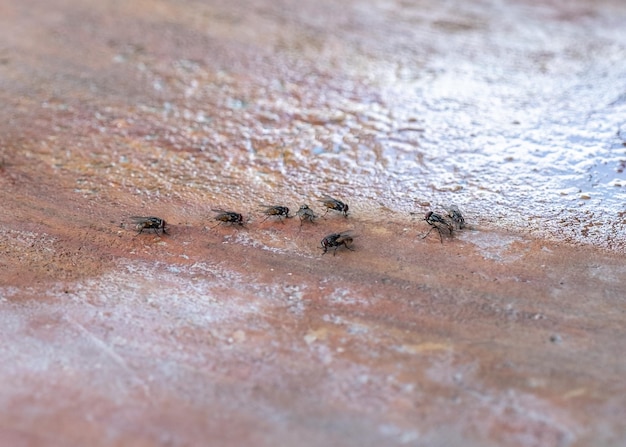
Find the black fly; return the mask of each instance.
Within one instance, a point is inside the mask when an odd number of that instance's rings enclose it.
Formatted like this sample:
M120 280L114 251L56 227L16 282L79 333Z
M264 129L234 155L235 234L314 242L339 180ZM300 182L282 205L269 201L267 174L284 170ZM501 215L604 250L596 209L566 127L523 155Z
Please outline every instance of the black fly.
M346 217L348 216L348 209L349 209L348 205L341 201L327 195L323 195L321 201L324 207L326 207L326 212L324 216L329 212L327 211L334 210L340 212Z
M271 206L263 205L263 213L267 216L261 221L263 222L270 217L274 216L278 217L281 222L284 223L283 218L290 218L294 216L289 216L289 208L284 206Z
M156 217L149 217L133 216L130 218L138 231L138 234L142 233L144 229L153 229L157 235L160 229L163 234L168 234L166 230L166 223L163 219Z
M458 229L463 229L465 226L465 220L459 209L456 205L451 205L445 208L447 209L448 215Z
M299 216L300 220L300 226L302 226L302 223L307 220L310 222L314 222L314 219L318 217L313 211L307 204L302 204L296 214L296 216Z
M350 245L353 241L353 237L350 231L340 233L333 233L326 236L321 240L321 247L323 251L322 255L327 253L329 248L334 248L333 255L334 257L338 248L343 245L346 248L353 251Z
M221 224L227 224L225 223L236 224L242 226L244 226L243 216L239 213L234 212L230 211L226 211L221 209L213 209L212 211L219 213L213 218L219 223L212 228L214 228Z
M426 238L432 230L436 229L440 236L441 243L443 243L443 233L445 233L452 237L453 232L453 228L452 224L439 214L429 211L426 215L424 219L431 227L429 231L424 235L423 234L422 239Z

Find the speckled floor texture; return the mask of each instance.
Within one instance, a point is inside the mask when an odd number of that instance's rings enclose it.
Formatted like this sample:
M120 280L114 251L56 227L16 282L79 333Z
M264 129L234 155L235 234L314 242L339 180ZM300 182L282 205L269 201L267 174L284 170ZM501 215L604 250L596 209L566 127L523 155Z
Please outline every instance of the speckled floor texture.
M614 447L626 445L626 174L626 4L620 0L486 1L228 0L4 0L0 10L0 446L217 446ZM432 227L424 219L429 210L444 217L453 203L464 213L465 228ZM347 216L322 204L325 193L350 206ZM222 211L241 213L241 225L215 220ZM263 215L268 206L289 206L289 217ZM304 203L318 216L311 223L294 214ZM343 234L334 245L323 255L321 240L332 233ZM156 217L154 227L138 232L136 217Z

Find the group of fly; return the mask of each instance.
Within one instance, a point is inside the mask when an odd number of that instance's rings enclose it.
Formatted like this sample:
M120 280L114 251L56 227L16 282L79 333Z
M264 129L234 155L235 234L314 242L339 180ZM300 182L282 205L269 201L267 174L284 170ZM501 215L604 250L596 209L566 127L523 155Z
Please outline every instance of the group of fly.
M424 219L432 228L421 238L427 237L435 229L438 233L443 244L443 236L452 237L454 231L465 228L465 220L456 204L447 207L445 213L428 212ZM290 209L285 206L263 206L262 211L265 216L262 222L270 218L276 218L284 224L284 219L300 217L300 228L304 222L313 223L318 217L308 205L303 204L294 215L289 215ZM334 256L338 248L343 247L353 251L352 244L354 236L350 230L344 232L327 234L319 243L324 255L332 248ZM157 217L146 217L134 216L130 217L139 234L146 230L152 229L158 234L159 229L163 234L167 234L165 220ZM244 218L241 213L219 209L212 209L217 213L214 218L217 223L214 227L223 224L245 226ZM330 211L340 212L344 217L348 218L348 204L325 194L320 201L326 211L321 217L325 216Z

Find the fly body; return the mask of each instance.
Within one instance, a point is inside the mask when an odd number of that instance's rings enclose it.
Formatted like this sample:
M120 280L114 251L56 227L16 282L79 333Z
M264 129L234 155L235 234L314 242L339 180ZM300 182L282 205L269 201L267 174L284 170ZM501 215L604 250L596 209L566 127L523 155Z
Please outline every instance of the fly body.
M465 226L465 220L461 212L458 207L459 206L453 205L449 205L446 209L448 213L448 217L453 221L457 229L463 229Z
M304 221L314 222L314 220L318 217L313 211L307 204L302 204L296 214L300 219L300 227Z
M324 216L331 210L337 211L341 213L346 217L348 216L348 210L349 208L347 204L339 200L327 195L323 195L322 199L320 200L323 205L326 209Z
M151 216L147 217L133 216L130 218L139 234L143 232L144 229L153 229L158 235L158 231L161 230L163 234L168 234L166 230L166 223L163 219L156 217Z
M284 206L271 206L263 205L263 212L266 216L262 222L273 216L276 217L283 223L283 218L290 218L294 216L289 216L289 208Z
M223 224L234 224L244 226L243 216L239 213L231 211L227 211L220 209L213 209L213 211L219 213L215 216L214 220L219 222L213 227Z
M440 240L443 244L443 234L449 235L451 237L453 233L453 225L445 218L439 214L429 210L424 219L431 227L429 231L424 235L423 234L422 239L426 238L432 230L436 229L440 236Z
M326 236L321 240L320 247L323 251L322 255L327 253L328 249L334 248L333 255L334 257L336 254L336 252L339 247L343 246L347 249L354 251L350 246L353 241L353 237L351 231L347 231L345 232L337 233L333 233Z

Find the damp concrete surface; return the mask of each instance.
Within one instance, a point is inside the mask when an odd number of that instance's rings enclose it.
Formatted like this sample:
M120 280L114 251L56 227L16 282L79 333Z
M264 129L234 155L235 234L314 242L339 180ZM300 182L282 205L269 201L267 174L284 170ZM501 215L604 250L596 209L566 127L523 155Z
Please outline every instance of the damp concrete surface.
M7 0L0 5L0 347L0 445L23 446L250 446L621 446L626 442L626 265L624 261L626 210L626 4L620 1L341 1L147 1ZM453 203L465 214L466 226L440 235L423 218L429 210L443 215ZM293 214L305 203L320 217L311 222L263 215L264 206L288 206ZM324 254L319 243L327 234L349 232L353 242ZM156 216L165 220L167 234L156 228L137 232L132 216ZM349 204L348 217L322 206L324 193ZM242 213L243 225L216 222L217 209Z

